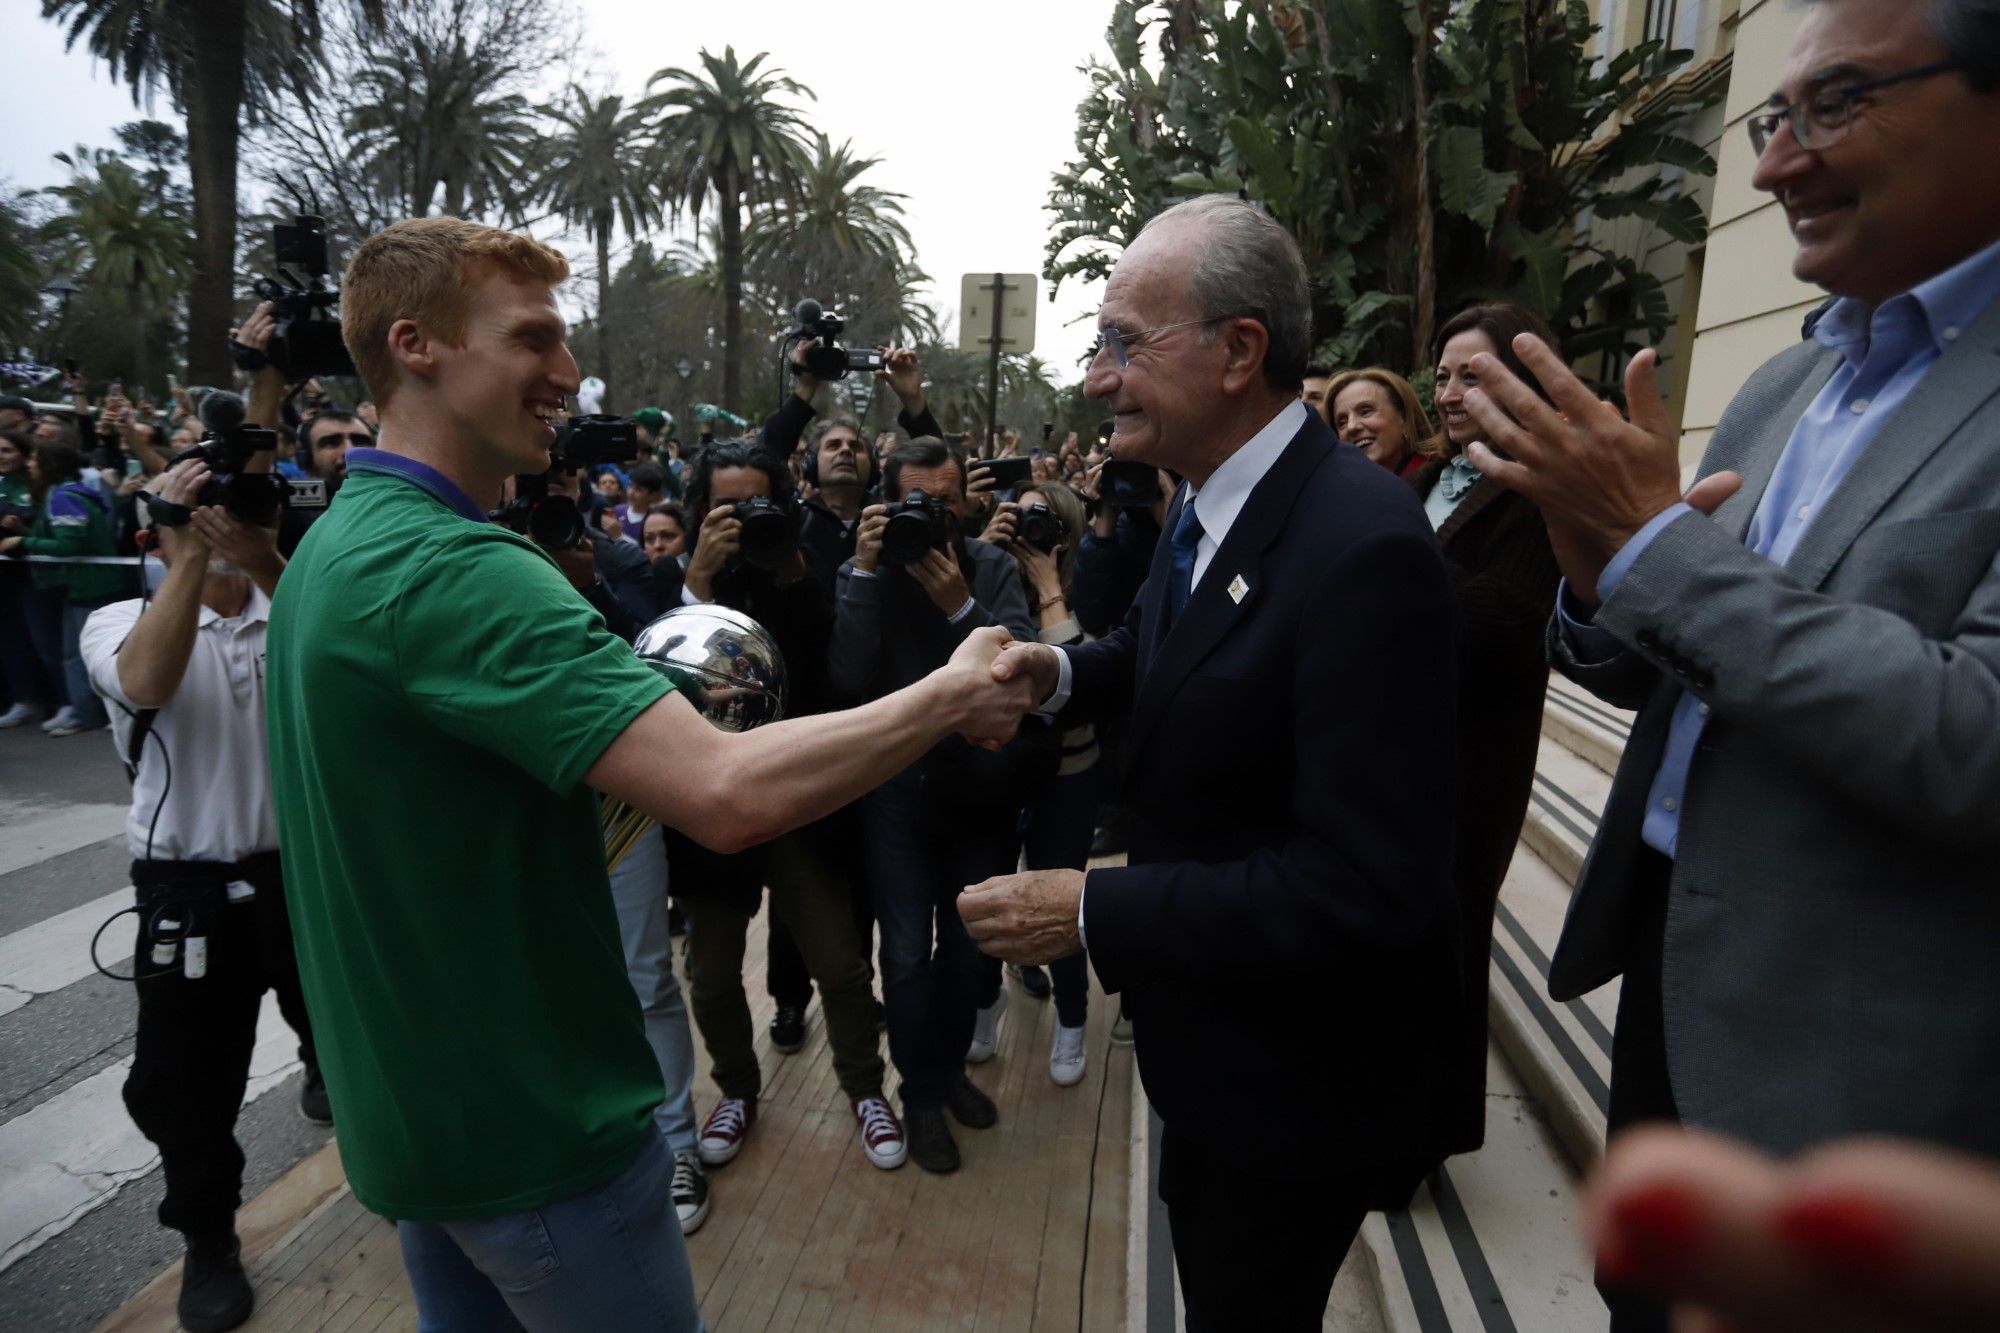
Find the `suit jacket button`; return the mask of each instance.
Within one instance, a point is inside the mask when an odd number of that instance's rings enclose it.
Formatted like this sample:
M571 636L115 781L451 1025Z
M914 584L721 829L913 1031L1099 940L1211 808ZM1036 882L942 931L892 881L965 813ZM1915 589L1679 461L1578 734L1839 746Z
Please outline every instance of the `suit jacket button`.
M1657 635L1649 630L1641 630L1636 637L1637 646L1644 651L1654 651L1658 649L1659 643Z

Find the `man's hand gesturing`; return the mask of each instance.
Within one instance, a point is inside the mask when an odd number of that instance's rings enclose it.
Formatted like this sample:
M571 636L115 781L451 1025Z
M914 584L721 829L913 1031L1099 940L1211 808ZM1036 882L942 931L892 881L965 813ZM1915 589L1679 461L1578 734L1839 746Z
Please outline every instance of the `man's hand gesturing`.
M1015 735L1022 717L1036 706L1024 681L997 679L992 668L995 659L1012 641L1003 627L991 626L974 630L953 654L940 676L946 678L949 700L956 713L956 728L966 739L985 748L997 750Z

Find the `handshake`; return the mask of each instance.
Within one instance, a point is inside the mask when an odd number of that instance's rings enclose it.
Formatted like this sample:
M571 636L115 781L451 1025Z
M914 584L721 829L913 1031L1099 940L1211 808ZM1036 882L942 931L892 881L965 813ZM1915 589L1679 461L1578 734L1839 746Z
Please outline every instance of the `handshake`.
M936 692L940 709L951 719L951 729L983 748L998 750L1017 733L1021 717L1036 710L1056 687L1059 667L1055 650L1043 644L1015 642L1003 627L986 627L973 631L954 653L947 664L931 675L927 683Z

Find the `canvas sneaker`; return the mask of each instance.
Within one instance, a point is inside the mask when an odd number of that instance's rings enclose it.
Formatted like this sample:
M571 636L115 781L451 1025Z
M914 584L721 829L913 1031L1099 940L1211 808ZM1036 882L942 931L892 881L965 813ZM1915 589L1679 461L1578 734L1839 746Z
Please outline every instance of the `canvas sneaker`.
M719 1166L730 1161L739 1153L756 1116L756 1102L726 1097L716 1105L704 1122L698 1139L698 1151L701 1162L709 1166Z
M26 703L16 703L0 716L0 729L12 729L40 719L42 715L40 710Z
M878 1094L852 1100L853 1110L859 1125L860 1140L866 1156L879 1169L892 1170L902 1165L907 1158L907 1148L902 1124L885 1098Z
M67 705L63 705L57 712L40 724L43 731L52 733L59 728L76 726L78 719L73 710Z
M702 1225L709 1213L709 1188L705 1173L695 1153L676 1152L671 1191L683 1236L691 1234Z

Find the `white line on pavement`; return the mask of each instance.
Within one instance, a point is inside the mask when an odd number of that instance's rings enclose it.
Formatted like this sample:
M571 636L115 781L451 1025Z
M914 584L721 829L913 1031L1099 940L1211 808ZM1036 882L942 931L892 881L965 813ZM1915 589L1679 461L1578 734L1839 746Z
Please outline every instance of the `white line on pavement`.
M92 902L86 903L0 938L0 1018L20 1008L36 996L55 992L93 973L89 946L94 935L113 914L134 903L134 890L128 885ZM99 947L99 958L106 966L116 968L130 957L136 934L136 924L129 917L106 929Z
M123 831L129 809L128 805L86 804L54 808L0 800L0 874L9 873L116 836Z
M132 1061L130 1056L75 1085L0 1128L0 1266L2 1272L112 1198L120 1188L156 1168L159 1154L131 1121L120 1094ZM297 1038L278 1012L274 993L266 993L258 1022L258 1037L251 1059L245 1105L297 1070Z

